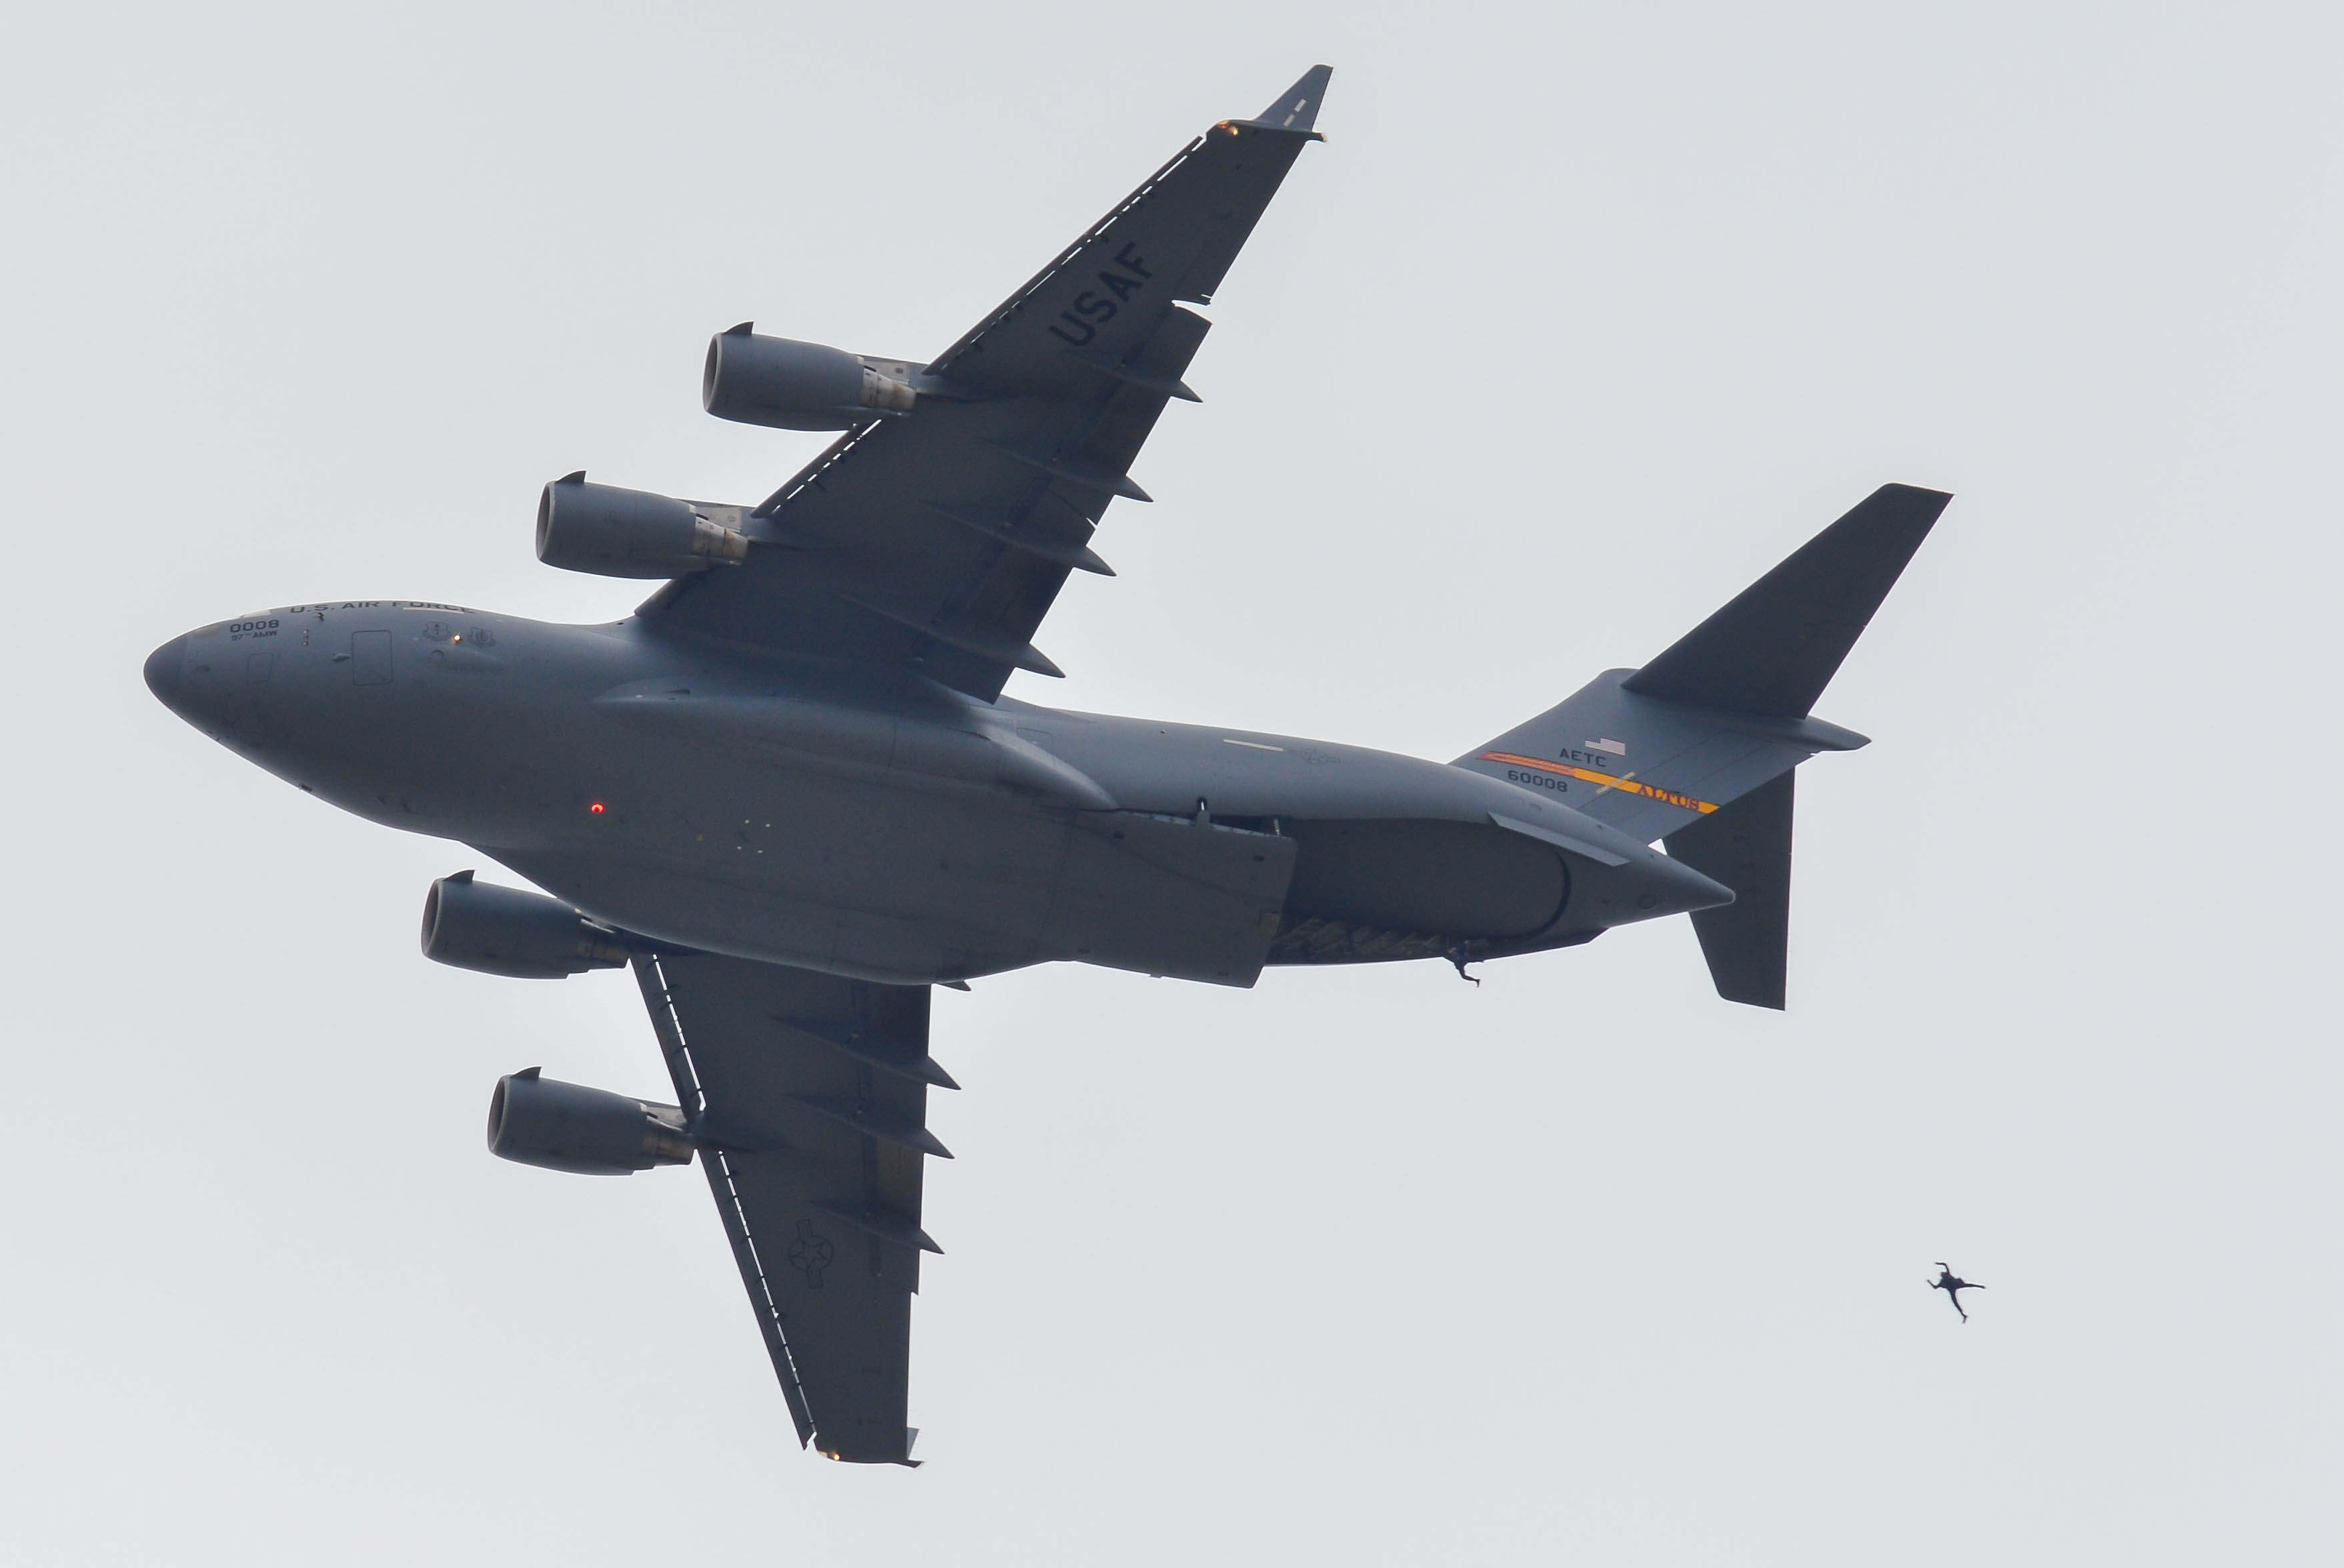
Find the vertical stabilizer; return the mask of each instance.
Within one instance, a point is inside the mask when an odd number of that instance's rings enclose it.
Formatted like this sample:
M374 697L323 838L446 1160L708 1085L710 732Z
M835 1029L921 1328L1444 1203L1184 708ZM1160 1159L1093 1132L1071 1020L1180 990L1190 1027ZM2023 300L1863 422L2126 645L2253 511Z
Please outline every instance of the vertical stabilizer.
M1778 1010L1786 1007L1787 946L1795 772L1784 772L1765 784L1662 839L1669 856L1733 889L1736 900L1731 905L1694 911L1691 917L1718 994L1726 1000Z
M1566 701L1456 760L1456 764L1539 792L1645 843L1661 839L1671 857L1736 893L1733 905L1698 911L1692 916L1721 996L1777 1010L1783 1005L1793 796L1791 770L1818 752L1855 750L1866 738L1811 716L1812 708L1951 499L1946 493L1892 483L1878 490L1641 669L1607 671Z

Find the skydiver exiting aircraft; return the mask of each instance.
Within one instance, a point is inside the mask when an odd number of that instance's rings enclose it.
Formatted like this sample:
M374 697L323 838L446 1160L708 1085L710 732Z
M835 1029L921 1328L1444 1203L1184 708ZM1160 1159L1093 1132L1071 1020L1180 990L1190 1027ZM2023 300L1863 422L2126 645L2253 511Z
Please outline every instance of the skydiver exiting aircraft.
M1963 1322L1966 1323L1966 1315L1958 1300L1958 1293L1965 1289L1985 1289L1985 1287L1957 1278L1945 1262L1939 1261L1936 1266L1941 1270L1941 1275L1936 1280L1929 1282L1930 1288L1946 1291Z

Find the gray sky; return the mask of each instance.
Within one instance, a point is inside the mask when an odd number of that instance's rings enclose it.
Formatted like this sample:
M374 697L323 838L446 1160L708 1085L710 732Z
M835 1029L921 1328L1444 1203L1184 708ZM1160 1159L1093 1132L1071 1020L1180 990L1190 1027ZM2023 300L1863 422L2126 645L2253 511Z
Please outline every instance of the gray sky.
M17 962L0 1360L0 1547L25 1563L655 1563L683 1555L830 1563L2331 1562L2339 1553L2338 833L2319 781L2335 776L2344 25L2313 5L1317 6L52 6L15 16L0 66L6 430L20 649L6 921ZM938 998L935 1048L968 1089L939 1099L928 1228L945 1242L914 1313L919 1472L833 1466L799 1455L702 1182L674 1172L595 1182L501 1165L480 1148L490 1082L517 1067L648 1094L665 1081L628 981L499 982L425 964L414 931L426 882L479 857L338 815L200 739L139 684L149 646L225 613L320 596L429 596L556 620L621 615L640 587L544 570L529 548L536 486L558 473L724 500L763 496L821 440L714 422L696 404L705 336L737 320L869 353L932 356L1204 125L1255 109L1317 59L1338 67L1321 128L1210 312L1217 327L1136 472L1159 504L1114 508L1099 542L1122 576L1073 581L1040 639L1070 678L1013 683L1026 699L1329 737L1446 759L1670 640L1882 481L1949 488L1958 499L1819 710L1878 742L1803 770L1789 1015L1717 1002L1682 920L1491 967L1476 991L1439 965L1268 976L1250 993L1049 967ZM1937 1258L1989 1284L1965 1329L1923 1285Z

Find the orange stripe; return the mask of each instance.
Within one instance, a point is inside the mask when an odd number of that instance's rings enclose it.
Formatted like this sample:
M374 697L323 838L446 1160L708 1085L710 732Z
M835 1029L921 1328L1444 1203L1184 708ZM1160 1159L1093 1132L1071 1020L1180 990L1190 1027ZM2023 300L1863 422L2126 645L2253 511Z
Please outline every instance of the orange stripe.
M1648 784L1629 777L1619 777L1539 758L1495 752L1482 754L1477 759L1517 765L1601 785L1605 788L1640 795L1704 814L1718 811L1720 805Z

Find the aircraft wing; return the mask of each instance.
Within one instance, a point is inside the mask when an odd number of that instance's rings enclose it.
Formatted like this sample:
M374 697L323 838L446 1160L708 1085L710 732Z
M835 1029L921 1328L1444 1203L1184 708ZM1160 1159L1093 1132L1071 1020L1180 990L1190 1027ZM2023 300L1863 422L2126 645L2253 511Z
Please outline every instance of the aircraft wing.
M1306 142L1331 71L1322 65L1307 74L1259 118L1220 123L1195 140L915 378L922 395L907 415L875 418L850 431L743 521L755 545L744 564L672 581L642 608L644 614L681 628L752 645L916 667L941 683L991 701L1014 668L1059 674L1031 640L1071 569L1108 573L1089 540L1112 499L1148 500L1127 472L1168 399L1196 400L1180 379L1209 325L1186 305L1208 301Z
M639 956L632 963L769 1353L801 1439L834 1460L914 1464L906 1413L910 1300L917 1286L920 1252L940 1250L920 1228L924 1158L949 1154L924 1126L928 1086L957 1087L927 1054L929 989L855 982L779 966L715 956Z

